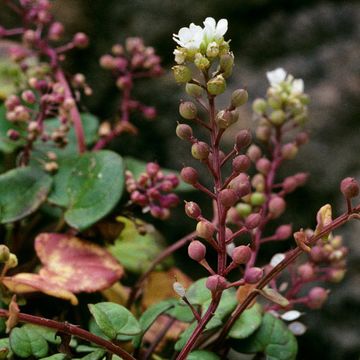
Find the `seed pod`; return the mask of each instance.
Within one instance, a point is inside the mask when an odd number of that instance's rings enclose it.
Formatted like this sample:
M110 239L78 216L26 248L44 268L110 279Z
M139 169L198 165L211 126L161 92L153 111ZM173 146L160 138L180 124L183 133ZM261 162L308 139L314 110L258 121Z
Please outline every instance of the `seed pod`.
M196 84L191 83L187 83L185 89L186 93L189 95L194 97L197 98L201 96L203 92L203 88L200 86Z

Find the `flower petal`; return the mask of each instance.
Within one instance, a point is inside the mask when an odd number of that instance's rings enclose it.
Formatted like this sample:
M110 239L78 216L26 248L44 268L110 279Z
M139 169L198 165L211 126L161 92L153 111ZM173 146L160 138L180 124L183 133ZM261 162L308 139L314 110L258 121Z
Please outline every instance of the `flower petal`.
M268 80L271 86L275 86L284 81L286 77L286 71L282 68L278 68L274 70L266 73Z
M225 19L220 19L216 27L216 35L220 37L221 37L227 32L228 28L228 21Z

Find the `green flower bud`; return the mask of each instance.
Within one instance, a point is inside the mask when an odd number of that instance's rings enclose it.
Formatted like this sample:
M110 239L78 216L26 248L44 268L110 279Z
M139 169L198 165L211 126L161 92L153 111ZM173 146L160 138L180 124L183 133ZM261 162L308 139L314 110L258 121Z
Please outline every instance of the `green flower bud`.
M242 89L237 89L232 93L231 100L231 105L236 108L237 107L241 106L244 104L248 101L248 93L246 90Z
M219 127L219 128L224 129L228 128L231 125L236 122L237 118L237 117L233 112L226 110L221 110L223 111L219 111L216 116L216 121Z
M204 160L208 159L209 153L210 152L208 144L204 143L206 142L199 142L195 143L192 145L191 152L193 157L198 160Z
M210 62L206 57L199 53L198 52L195 56L194 64L199 70L203 71L208 69L210 65Z
M189 95L197 98L201 96L203 92L203 88L200 86L196 84L191 83L187 83L185 89L186 93Z
M283 124L286 119L286 115L284 111L280 110L276 110L271 113L270 118L271 121L274 125L279 126Z
M248 216L251 213L252 209L251 205L244 203L238 203L236 206L236 210L239 216L244 217L244 218Z
M203 221L198 222L196 228L197 235L202 238L207 239L211 238L213 235L215 231L215 226L210 222L206 220L201 220Z
M298 152L298 147L293 143L288 143L284 145L281 150L283 158L287 160L291 160L295 158Z
M10 253L8 261L7 260L6 265L8 268L9 269L15 268L18 264L18 260L15 254L11 253Z
M266 198L264 194L260 192L253 192L250 197L250 201L251 205L256 206L260 206L264 204L266 200Z
M4 263L8 261L9 260L10 252L8 247L4 245L0 245L0 263Z
M260 98L257 98L253 103L252 107L254 112L261 115L265 112L267 107L267 103L264 99Z
M206 51L206 56L210 58L214 58L218 56L219 54L219 46L216 42L212 42L208 44Z
M274 110L278 110L282 108L282 101L280 97L274 96L272 96L268 98L268 103Z
M224 78L225 77L229 77L231 75L234 63L234 57L232 54L228 53L226 54L221 56L220 59L220 69L223 73Z
M185 119L190 120L195 119L197 115L197 108L195 104L189 101L185 102L180 103L179 110L180 115Z
M214 78L210 79L207 84L207 88L208 92L212 95L218 95L224 92L226 88L226 82L223 76L221 75L219 75Z
M175 65L177 66L173 66L172 68L176 82L181 83L185 83L189 82L192 78L192 74L191 69L184 65Z

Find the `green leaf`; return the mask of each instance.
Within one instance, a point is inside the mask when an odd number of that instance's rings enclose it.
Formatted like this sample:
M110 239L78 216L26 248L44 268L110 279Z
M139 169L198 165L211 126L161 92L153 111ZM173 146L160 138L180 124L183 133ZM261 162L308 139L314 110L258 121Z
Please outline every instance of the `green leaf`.
M1 175L0 176L0 222L2 223L13 222L21 219L29 215L39 208L40 205L45 201L50 189L52 182L52 178L40 170L32 167L24 167L11 170Z
M45 340L53 344L57 344L57 345L61 343L61 337L56 335L56 330L36 325L32 324L26 324L21 328L26 328L27 331L31 332L35 332L42 336Z
M142 273L147 270L155 257L164 249L165 245L159 232L156 231L153 226L147 224L139 221L139 224L146 227L146 234L140 234L137 225L131 220L124 217L118 217L117 220L122 223L124 227L119 236L115 241L113 245L109 245L107 248L111 253L124 267L127 270L134 273ZM173 262L171 257L166 260L166 264Z
M6 47L10 45L1 44L1 48L0 71L0 99L3 99L12 94L16 93L19 89L19 85L23 85L25 83L26 79L22 70L21 69L20 65L15 62L16 61L11 60L9 56L3 56L8 53Z
M42 360L64 360L66 357L66 355L62 353L56 353L58 354L54 354L50 356L40 359Z
M165 300L151 306L142 314L139 320L139 324L141 328L141 334L135 337L133 342L135 348L140 347L143 334L146 332L159 316L171 308L173 308L178 301L174 299L168 299L170 300Z
M0 339L0 350L2 350L2 352L0 352L0 356L1 354L5 360L5 354L7 354L6 359L11 359L13 355L9 342L9 338L2 338L4 339Z
M126 170L127 170L131 171L136 179L138 178L140 174L144 172L146 168L146 162L132 157L124 157L125 165ZM179 185L175 190L175 192L182 192L193 191L194 189L192 186L180 180L180 184ZM180 178L180 174L178 171L174 170L161 168L161 169L165 175L166 174L172 173L176 175Z
M111 339L117 339L119 335L136 335L140 333L141 329L139 324L130 311L125 308L125 307L115 303L107 302L102 302L94 305L90 303L89 307L90 311L94 317L96 322L105 335L106 335Z
M268 313L266 313L263 318L260 328L253 334L249 337L243 340L231 340L231 346L237 351L244 353L256 353L261 352L265 354L267 360L295 360L297 352L297 341L295 337L287 327L282 320L279 319Z
M9 340L12 351L18 356L22 358L27 358L31 356L34 356L38 358L45 357L48 352L48 344L46 340L37 332L32 331L27 327L24 326L20 328L15 328L11 331Z
M174 348L176 351L180 351L185 345L195 329L197 325L197 322L193 322L184 332L182 332L178 340L175 344Z
M188 289L186 293L187 298L192 305L203 305L208 302L211 298L211 294L210 290L208 290L206 286L206 282L207 278L202 278L193 283Z
M229 333L229 337L239 339L243 339L249 336L257 330L261 324L262 318L262 309L260 305L256 303L250 308L244 311L238 319L236 320Z
M95 223L109 213L117 203L121 197L123 191L124 181L123 164L122 159L118 154L105 150L92 153L87 153L70 157L60 162L59 170L54 177L54 189L49 197L49 201L54 204L66 208L65 215L66 222L71 226L79 230L83 230Z
M102 358L105 354L105 351L101 349L97 349L97 350L91 353L84 356L84 357L73 359L76 360L98 360Z
M221 360L221 358L217 355L216 354L209 351L203 350L195 350L188 355L187 360Z
M187 304L180 300L176 306L168 311L167 310L167 314L172 317L182 322L186 322L190 323L194 320L194 316L191 310Z

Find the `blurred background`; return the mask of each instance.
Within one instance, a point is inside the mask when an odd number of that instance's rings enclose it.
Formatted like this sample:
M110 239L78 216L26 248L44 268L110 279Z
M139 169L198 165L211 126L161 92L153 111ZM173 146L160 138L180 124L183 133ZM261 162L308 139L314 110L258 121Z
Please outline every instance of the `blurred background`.
M171 35L192 22L199 24L208 16L229 19L229 30L225 38L230 40L236 63L225 98L237 87L246 87L252 100L264 95L267 87L266 72L281 66L297 78L304 79L306 92L311 96L309 129L312 141L302 148L297 158L286 166L283 175L299 171L309 171L311 175L309 184L289 197L288 212L283 222L291 220L295 228L315 226L315 213L327 201L333 205L335 215L345 208L338 189L341 179L347 176L360 177L360 106L360 3L355 1L277 0L212 0L205 1L183 0L109 0L105 1L85 0L58 0L54 2L56 16L67 25L68 34L81 30L89 34L92 44L88 49L70 53L66 65L72 73L79 71L85 73L95 95L85 100L85 107L105 121L114 113L119 95L109 74L99 67L98 58L109 50L114 43L123 41L127 36L139 36L144 38L146 44L153 46L162 58L166 74L160 79L143 81L135 91L145 104L157 106L159 117L154 121L133 119L141 131L138 137L123 136L111 146L122 154L134 156L147 160L156 160L163 166L178 169L191 161L188 146L175 137L176 121L180 120L177 110L179 100L186 98L182 87L174 83L170 69L173 64L174 43ZM360 223L351 223L340 231L350 248L349 269L343 283L333 285L332 296L323 310L310 312L302 318L309 331L299 339L300 347L299 359L360 360ZM169 243L191 230L195 224L185 219L180 208L166 226L159 224ZM252 127L251 105L250 101L243 113L238 127ZM0 21L13 22L3 10L4 6L0 0ZM178 262L183 262L185 252L177 255ZM197 198L198 195L186 194L186 200ZM227 137L231 147L232 134Z

